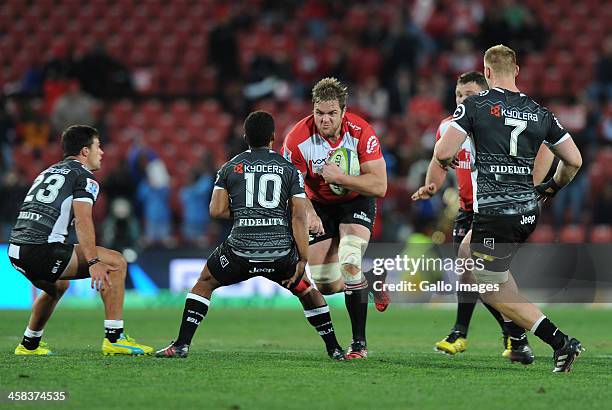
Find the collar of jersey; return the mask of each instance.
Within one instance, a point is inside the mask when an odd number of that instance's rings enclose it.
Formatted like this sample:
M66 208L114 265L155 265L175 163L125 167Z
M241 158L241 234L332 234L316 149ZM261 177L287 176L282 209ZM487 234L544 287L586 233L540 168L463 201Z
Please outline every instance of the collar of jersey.
M341 130L341 132L340 136L339 136L336 144L333 144L329 139L318 133L319 136L330 145L331 148L338 148L341 144L343 140L345 132L343 131L345 130Z

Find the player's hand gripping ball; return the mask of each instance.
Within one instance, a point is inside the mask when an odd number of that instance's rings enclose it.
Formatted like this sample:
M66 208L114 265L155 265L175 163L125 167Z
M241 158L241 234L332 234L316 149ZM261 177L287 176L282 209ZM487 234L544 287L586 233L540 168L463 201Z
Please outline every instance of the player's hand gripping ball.
M360 175L360 166L358 156L356 152L346 148L337 148L330 156L328 162L334 164L336 164L345 175L357 176ZM329 183L330 190L335 194L340 196L345 195L349 192L349 190L337 184Z

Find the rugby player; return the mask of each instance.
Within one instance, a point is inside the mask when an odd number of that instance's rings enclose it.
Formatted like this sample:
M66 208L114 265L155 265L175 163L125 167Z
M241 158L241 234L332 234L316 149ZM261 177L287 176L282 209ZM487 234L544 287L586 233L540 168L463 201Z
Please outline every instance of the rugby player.
M459 209L453 228L453 240L458 256L465 258L469 256L469 246L460 246L465 237L469 238L473 216L472 200L471 159L472 161L470 141L466 139L457 154L455 170L459 189ZM436 350L452 355L466 350L468 329L475 306L479 298L479 292L458 291L457 295L458 299L456 321L448 336L434 345ZM504 319L501 314L489 305L483 303L497 321L501 328L504 342L503 357L509 357L511 361L519 361L525 364L533 363L533 355L524 330L516 325L511 321ZM465 73L459 76L455 90L456 104L460 104L468 97L488 89L486 79L482 73L474 71ZM447 174L447 169L440 167L433 157L429 164L424 186L420 187L412 196L413 201L431 198L441 187ZM534 184L539 184L546 175L541 172L550 168L553 156L549 149L542 145L535 160L537 165L534 171ZM452 120L452 115L441 121L436 134L437 142ZM462 284L469 280L469 275L460 275L459 280Z
M347 88L334 78L323 78L312 89L313 113L299 121L287 135L283 147L283 154L287 160L291 161L304 176L306 184L308 223L311 234L309 268L314 282L323 294L344 292L346 306L352 325L352 342L347 351L347 359L367 358L366 330L368 283L375 280L373 275L369 281L361 270L361 261L371 235L376 211L375 197L384 197L387 188L386 165L376 133L366 121L346 110ZM327 161L331 153L342 146L357 153L362 173L358 176L345 175L338 166ZM379 293L374 295L378 310L385 310L389 302L386 294ZM345 195L335 195L329 186L332 182L349 190Z
M84 125L73 125L63 131L61 138L64 159L41 172L34 181L23 202L15 225L10 235L8 253L12 265L28 279L33 285L42 290L34 302L30 319L22 340L15 350L15 355L52 355L48 346L41 341L44 327L62 296L69 287L69 280L91 277L91 287L99 291L105 307L105 335L102 345L102 352L106 355L124 354L139 355L152 353L153 348L138 343L124 333L123 310L124 290L127 266L126 261L120 253L96 245L92 209L99 193L99 185L92 173L100 169L103 154L97 129ZM68 228L73 219L79 244L65 244Z
M482 260L485 269L472 271L477 283L497 285L500 290L487 292L482 295L483 300L524 329L529 329L553 349L554 372L568 372L582 349L581 343L562 332L536 307L519 294L515 282L510 279L510 264L520 245L526 241L535 228L539 214L538 199L551 197L573 179L582 164L581 155L569 133L565 131L555 116L519 90L514 82L519 73L514 50L499 44L487 50L484 57L484 75L491 89L468 98L456 108L450 125L435 146L434 157L444 167L450 164L469 134L473 146L474 168L472 175L474 192L472 234L470 241L471 255ZM536 155L542 143L546 144L560 161L553 178L534 186L532 174Z
M229 237L210 255L198 280L187 296L178 336L168 347L157 351L156 357L187 358L192 339L199 325L207 314L213 291L217 288L241 282L256 276L263 276L287 288L300 299L308 322L316 329L324 341L328 355L335 360L345 360L345 355L336 338L329 309L321 293L313 287L304 273L309 254L305 195L303 178L294 166L271 149L274 137L275 127L273 117L265 111L255 111L248 115L244 124L245 139L250 148L224 164L218 172L210 205L210 215L214 218L233 219L234 224Z

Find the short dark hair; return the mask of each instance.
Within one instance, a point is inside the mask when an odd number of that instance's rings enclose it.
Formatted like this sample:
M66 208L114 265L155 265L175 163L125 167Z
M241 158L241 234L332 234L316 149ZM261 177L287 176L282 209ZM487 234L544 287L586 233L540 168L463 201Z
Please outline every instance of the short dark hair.
M275 125L274 120L271 114L265 111L258 110L250 113L245 120L244 125L245 139L249 146L254 148L267 146L272 139L275 131Z
M83 147L90 147L93 143L94 138L99 137L98 131L93 127L85 125L72 125L64 130L61 136L61 144L64 158L71 156L77 156Z
M475 71L470 71L472 72L467 72L460 75L457 81L457 84L467 84L471 82L474 82L478 85L484 90L488 90L488 85L485 77L481 72Z

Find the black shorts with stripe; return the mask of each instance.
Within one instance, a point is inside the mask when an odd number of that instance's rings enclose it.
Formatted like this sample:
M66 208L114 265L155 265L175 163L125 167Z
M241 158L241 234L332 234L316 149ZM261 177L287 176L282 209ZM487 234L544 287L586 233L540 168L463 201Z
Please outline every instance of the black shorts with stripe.
M294 275L299 256L296 247L291 248L287 254L277 259L249 259L248 257L237 255L234 249L225 242L216 248L207 260L207 265L210 272L215 279L223 286L230 285L242 282L257 276L261 276L278 283L290 278ZM294 285L299 284L297 280Z
M314 201L312 203L314 209L321 220L324 228L325 234L318 236L311 236L309 244L313 244L330 238L339 237L339 224L357 224L365 227L372 233L376 214L376 201L374 197L360 196L346 202L339 203L325 204Z
M526 242L528 238L535 229L539 215L539 207L525 214L513 215L482 215L475 212L472 225L471 251L474 258L482 258L485 269L495 272L503 272L509 269L513 258L522 243Z
M29 280L33 283L41 280L52 283L56 282L68 266L72 256L74 248L73 244L58 243L32 244L9 244L8 251L9 259L14 268L20 272Z

